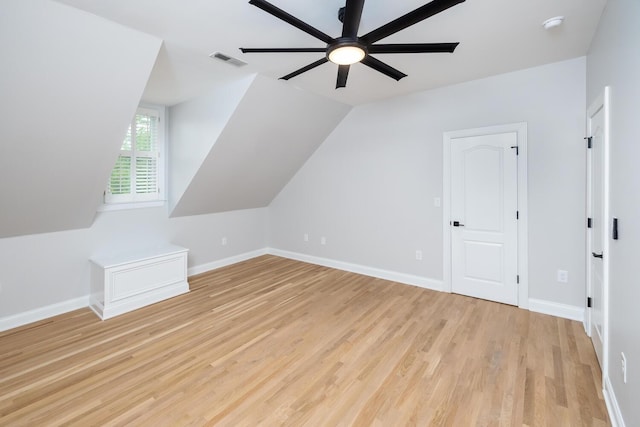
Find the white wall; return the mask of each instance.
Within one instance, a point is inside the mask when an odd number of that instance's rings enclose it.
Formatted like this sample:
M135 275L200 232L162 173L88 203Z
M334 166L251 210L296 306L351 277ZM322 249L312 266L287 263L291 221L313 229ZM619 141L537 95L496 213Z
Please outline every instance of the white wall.
M15 237L0 239L0 321L5 317L88 295L89 291L89 258L93 255L124 248L148 247L169 242L189 248L189 267L198 266L239 254L262 249L266 246L267 209L259 209L168 219L166 208L149 208L99 213L93 225L87 229ZM229 243L225 246L221 245L221 237L227 237Z
M620 240L610 242L610 274L609 375L615 398L618 403L627 426L640 426L640 405L638 405L640 393L640 312L637 307L640 296L640 286L638 282L638 263L640 251L640 200L640 170L637 163L640 158L640 140L638 126L640 115L640 4L637 0L609 0L604 12L587 58L587 91L589 105L607 85L611 87L610 156L611 167L610 186L611 215L620 221ZM622 380L620 365L621 352L625 353L628 366L628 381L626 385Z
M584 305L585 166L584 125L585 103L585 58L570 60L354 108L270 205L270 247L434 279L442 280L442 211L433 204L433 197L442 197L442 134L447 131L518 122L528 122L529 166L529 297L577 306ZM556 269L569 270L569 284L556 283ZM415 261L415 250L423 250L423 261ZM303 242L303 233L310 233L310 242ZM321 235L327 238L326 246L320 245Z

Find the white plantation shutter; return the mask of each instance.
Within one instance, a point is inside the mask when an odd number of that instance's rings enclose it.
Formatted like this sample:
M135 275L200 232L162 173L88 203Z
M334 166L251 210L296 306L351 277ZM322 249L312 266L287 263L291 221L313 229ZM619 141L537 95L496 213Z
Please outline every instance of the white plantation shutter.
M136 194L152 194L157 193L158 189L157 174L158 157L148 156L136 156Z
M159 112L155 110L139 108L129 128L126 136L122 144L120 154L112 172L105 194L105 203L137 202L159 200L160 196L161 169L160 152L162 145L159 137L160 119Z
M109 193L114 195L129 194L131 193L131 156L126 156L121 153L112 172L109 183L108 190Z

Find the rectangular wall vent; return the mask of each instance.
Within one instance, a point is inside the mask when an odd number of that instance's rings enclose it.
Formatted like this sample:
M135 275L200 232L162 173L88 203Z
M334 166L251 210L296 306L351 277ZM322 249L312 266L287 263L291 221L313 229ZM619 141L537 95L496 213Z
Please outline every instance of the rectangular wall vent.
M247 65L247 63L238 59L219 52L215 52L209 55L212 58L217 59L237 67L241 67Z

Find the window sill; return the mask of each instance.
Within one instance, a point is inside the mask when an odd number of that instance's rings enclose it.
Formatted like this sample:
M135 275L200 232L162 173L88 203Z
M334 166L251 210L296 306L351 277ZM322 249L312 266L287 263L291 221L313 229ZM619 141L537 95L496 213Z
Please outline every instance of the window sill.
M162 207L166 204L164 200L157 200L159 201L137 202L114 203L108 204L103 204L96 210L99 212L104 212L124 210L137 209L158 207Z

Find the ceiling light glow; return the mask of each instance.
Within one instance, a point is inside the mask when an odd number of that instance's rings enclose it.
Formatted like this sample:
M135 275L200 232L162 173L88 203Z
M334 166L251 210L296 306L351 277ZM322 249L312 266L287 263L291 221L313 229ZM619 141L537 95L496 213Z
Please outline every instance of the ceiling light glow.
M354 64L361 61L366 56L365 51L361 47L355 46L340 46L330 51L328 55L328 59L332 62L339 65L349 65Z

